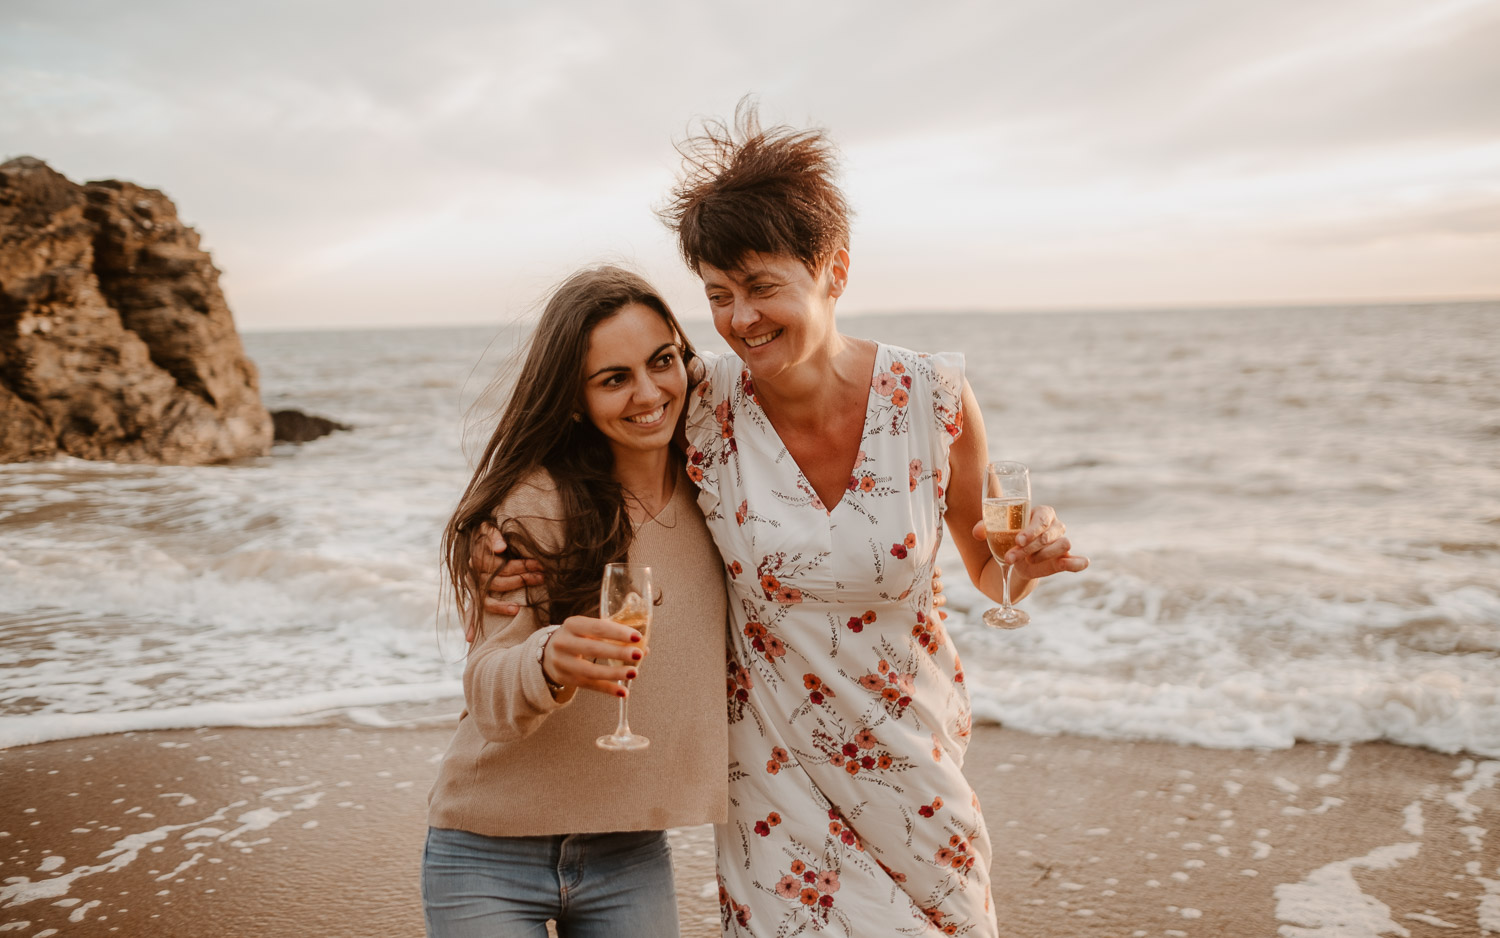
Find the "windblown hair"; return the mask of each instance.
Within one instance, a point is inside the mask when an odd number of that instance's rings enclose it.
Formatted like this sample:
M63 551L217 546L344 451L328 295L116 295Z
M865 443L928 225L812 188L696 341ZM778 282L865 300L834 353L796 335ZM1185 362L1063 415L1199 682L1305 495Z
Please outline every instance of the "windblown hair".
M588 419L574 420L573 416L584 411L584 371L592 330L630 304L640 304L658 313L677 337L686 361L694 354L684 331L660 295L641 276L616 267L604 266L578 271L562 283L550 297L536 327L503 415L486 445L477 468L442 534L442 556L461 619L482 634L483 598L488 582L480 582L470 565L482 524L496 521L496 512L512 492L540 468L552 475L563 510L561 543L555 550L544 546L519 518L500 519L508 554L539 560L543 568L546 598L527 590L527 602L537 610L540 621L560 622L569 615L596 614L602 565L626 560L633 533L622 488L613 475L613 454L603 434Z
M682 257L689 267L700 274L703 263L724 270L737 270L748 252L795 256L810 271L817 271L838 248L848 249L851 211L843 194L834 181L838 164L837 150L821 129L798 130L784 125L762 130L755 103L747 96L737 105L733 127L718 121L704 121L700 132L677 144L683 160L681 175L666 205L656 213L677 234Z

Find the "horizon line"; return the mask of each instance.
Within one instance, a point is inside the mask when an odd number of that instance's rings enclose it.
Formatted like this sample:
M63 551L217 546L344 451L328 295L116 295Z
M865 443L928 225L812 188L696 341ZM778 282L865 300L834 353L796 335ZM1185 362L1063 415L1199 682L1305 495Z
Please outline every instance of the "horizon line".
M918 310L897 308L851 312L843 315L848 319L924 315L979 316L1124 314L1154 312L1193 312L1200 313L1261 312L1368 307L1385 308L1423 306L1480 306L1500 303L1500 294L1489 296L1409 298L1405 299L1279 300L1260 302L1233 302L1143 304L1124 306L1035 306L988 309L970 309ZM392 322L351 325L314 324L305 326L285 325L263 327L235 324L240 334L252 334L377 331L478 328L524 323L535 318L535 313L505 319L402 323ZM710 317L680 317L685 322L710 322Z

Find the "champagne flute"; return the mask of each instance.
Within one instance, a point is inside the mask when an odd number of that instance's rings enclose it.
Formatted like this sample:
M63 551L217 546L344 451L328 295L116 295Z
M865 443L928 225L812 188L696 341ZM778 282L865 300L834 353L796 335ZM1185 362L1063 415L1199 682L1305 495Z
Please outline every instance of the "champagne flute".
M635 629L645 641L650 626L652 605L651 567L643 565L624 563L610 563L605 566L601 589L600 616ZM626 698L620 698L617 726L613 732L597 738L596 746L609 750L636 750L646 748L650 744L649 738L632 733L628 723ZM613 666L630 666L633 662L617 659L607 659L602 662ZM630 685L627 679L623 684Z
M1002 606L986 610L982 620L988 625L999 628L1015 628L1030 622L1029 614L1012 606L1009 579L1012 565L1004 561L1003 556L1015 546L1017 536L1025 527L1030 511L1030 495L1029 472L1026 466L1017 462L1000 461L987 464L983 509L983 516L989 549L1002 570Z

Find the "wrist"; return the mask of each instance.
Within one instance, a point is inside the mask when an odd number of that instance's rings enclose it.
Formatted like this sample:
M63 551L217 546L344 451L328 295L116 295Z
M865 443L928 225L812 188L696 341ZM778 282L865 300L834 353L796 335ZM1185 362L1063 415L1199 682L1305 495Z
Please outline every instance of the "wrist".
M1017 565L1006 565L992 556L987 560L986 567L982 573L980 588L983 593L996 603L1002 602L1003 591L1008 587L1013 602L1019 598L1023 591L1028 589L1031 579L1020 573Z
M566 686L553 680L547 669L546 662L546 654L547 648L560 626L553 625L541 630L544 634L537 653L537 661L549 692L555 697L566 690Z

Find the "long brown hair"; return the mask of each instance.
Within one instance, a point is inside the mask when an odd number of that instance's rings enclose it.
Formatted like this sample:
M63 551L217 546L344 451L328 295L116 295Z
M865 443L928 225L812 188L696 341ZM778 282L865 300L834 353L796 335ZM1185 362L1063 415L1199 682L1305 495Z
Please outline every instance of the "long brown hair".
M684 331L658 292L639 275L617 267L603 266L579 271L565 280L551 295L538 322L504 412L483 451L477 467L443 533L441 552L461 619L482 634L484 584L469 566L482 523L495 521L496 512L511 492L539 469L549 472L562 505L562 539L556 549L544 547L519 518L503 518L500 529L510 555L534 558L542 564L546 599L528 589L527 601L536 607L539 621L559 622L570 615L593 613L597 609L600 571L605 563L625 560L633 535L622 488L613 475L613 452L591 420L573 418L585 411L583 389L584 368L593 329L626 306L639 303L660 315L676 336L686 361L694 354Z

